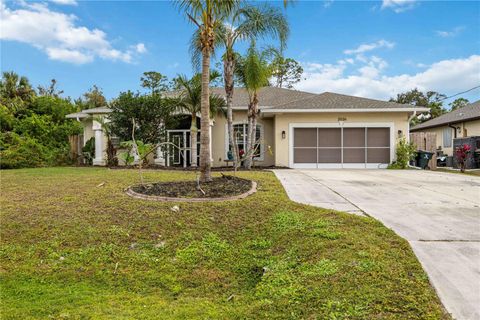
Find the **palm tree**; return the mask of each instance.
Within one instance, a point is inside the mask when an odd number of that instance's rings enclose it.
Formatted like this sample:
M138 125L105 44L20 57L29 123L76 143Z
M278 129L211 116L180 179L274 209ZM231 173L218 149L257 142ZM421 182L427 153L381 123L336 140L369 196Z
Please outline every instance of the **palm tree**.
M1 81L0 82L0 97L3 99L15 100L19 99L24 102L30 101L35 96L35 92L30 84L28 79L24 76L20 76L14 72L3 72Z
M228 134L234 157L233 161L235 167L238 166L238 147L235 141L233 123L232 101L234 92L234 74L238 58L238 54L235 52L234 47L237 41L246 40L254 41L259 38L269 36L275 37L279 39L281 49L285 47L287 38L289 33L289 27L286 18L278 8L268 5L264 5L259 7L255 6L247 5L232 13L227 21L225 21L220 29L219 36L219 42L225 49L225 53L222 58L224 68L223 72L227 106L227 112Z
M201 49L202 62L201 85L201 131L200 140L201 144L200 155L200 181L204 182L208 182L212 180L211 173L211 163L210 146L209 123L210 119L209 112L210 108L209 103L210 58L214 51L216 38L217 38L216 31L225 19L228 16L237 8L240 2L239 0L177 0L177 5L180 10L184 11L190 21L198 28L197 33L198 34L196 47Z
M252 160L256 152L255 147L256 130L258 110L258 93L261 88L268 86L270 77L272 76L272 69L268 61L268 57L272 54L271 50L267 50L260 53L256 48L255 44L253 41L247 52L246 56L238 61L238 65L236 69L236 73L240 81L247 91L249 96L248 115L248 125L247 136L246 157L244 162L245 168L250 169L252 164Z
M198 131L197 124L197 116L201 111L202 81L201 74L197 74L190 79L188 79L184 74L175 79L176 89L181 91L178 100L178 105L181 110L191 115L190 139L191 151L191 167L197 167L197 135ZM217 95L210 95L209 100L209 114L212 119L217 113L225 108L225 100L221 97ZM215 71L210 73L210 81L214 81L222 75Z

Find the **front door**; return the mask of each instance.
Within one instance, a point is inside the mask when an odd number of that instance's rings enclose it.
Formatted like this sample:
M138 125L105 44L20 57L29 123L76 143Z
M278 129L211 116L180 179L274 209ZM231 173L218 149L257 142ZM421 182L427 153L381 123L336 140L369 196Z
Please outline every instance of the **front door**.
M177 129L179 130L167 130L167 135L169 144L167 150L167 166L178 166L185 167L190 166L191 162L191 147L190 130ZM197 139L197 163L199 163L200 140L198 134Z

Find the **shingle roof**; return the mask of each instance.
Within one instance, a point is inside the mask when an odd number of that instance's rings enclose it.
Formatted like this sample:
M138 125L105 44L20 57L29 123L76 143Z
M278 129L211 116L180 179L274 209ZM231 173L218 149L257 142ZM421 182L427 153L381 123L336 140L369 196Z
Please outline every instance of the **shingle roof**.
M81 112L76 112L78 113L74 113L68 114L67 113L66 118L75 119L85 118L88 117L88 114Z
M371 99L334 93L326 92L321 94L317 94L311 97L278 105L274 107L275 110L296 109L330 109L334 110L341 109L385 109L383 108L392 109L403 109L407 108L412 110L419 107L417 107L410 105Z
M480 100L479 100L462 108L455 110L443 115L420 124L410 129L413 131L434 127L442 126L450 124L472 120L476 119L480 119Z
M298 100L304 99L316 96L316 94L307 92L288 89L273 87L267 87L260 89L258 94L259 102L259 107L273 107ZM234 108L244 108L246 109L249 103L249 98L247 90L244 88L234 88L233 105ZM212 93L223 96L225 96L225 92L224 88L219 88L215 87L217 88L212 88Z
M421 108L406 104L401 104L390 102L327 92L320 94L274 87L267 87L260 89L258 94L259 100L259 108L265 112L280 112L288 110L292 112L299 110L312 112L330 110L334 111L351 110L365 111L384 109L401 111L408 110L412 110L426 111L427 109ZM245 88L235 88L233 99L233 108L246 110L249 103L249 98L248 93ZM111 110L107 108L96 108L81 111L88 114L95 113L109 113ZM225 97L225 88L213 87L211 93ZM171 97L178 95L178 91L165 94Z
M97 108L93 108L82 110L81 112L89 114L107 113L110 113L112 110L110 108L106 107L95 107Z
M307 92L287 89L274 87L265 87L260 89L258 95L260 108L271 107L290 102L315 96L316 94ZM249 102L249 96L247 90L241 87L235 87L232 102L233 109L247 109ZM210 89L212 94L224 97L226 96L225 89L222 87L212 87ZM178 95L180 91L173 91L166 94L166 96L173 97Z
M93 114L99 114L110 113L112 110L110 108L104 107L98 107L94 108L86 109L76 113L68 114L67 113L66 118L78 119L81 118L86 118Z

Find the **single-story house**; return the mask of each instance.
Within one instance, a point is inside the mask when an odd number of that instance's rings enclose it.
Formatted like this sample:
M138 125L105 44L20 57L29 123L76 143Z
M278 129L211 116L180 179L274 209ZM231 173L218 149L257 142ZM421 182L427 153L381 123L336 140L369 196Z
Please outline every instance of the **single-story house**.
M438 150L442 150L445 155L452 156L453 154L453 139L457 138L475 136L480 136L480 100L463 107L455 110L415 126L411 128L411 132L430 132L436 134L436 145Z
M277 166L295 168L384 168L395 159L396 140L401 136L409 137L409 121L418 112L428 111L425 108L328 92L318 94L272 87L266 87L259 91L259 114L256 134L260 152L254 161L256 166ZM159 147L153 163L168 166L188 166L190 162L190 141L189 121L179 127L167 130L167 139L181 147L178 149ZM105 165L105 138L100 124L92 118L102 116L108 118L108 114L111 110L107 108L94 108L67 116L82 122L84 129L83 142L94 136L96 149L94 165ZM229 143L226 118L221 114L210 121L212 166L219 167L228 164ZM239 150L245 146L246 140L248 95L245 89L236 87L233 99L234 123ZM224 95L224 88L212 88L212 94Z

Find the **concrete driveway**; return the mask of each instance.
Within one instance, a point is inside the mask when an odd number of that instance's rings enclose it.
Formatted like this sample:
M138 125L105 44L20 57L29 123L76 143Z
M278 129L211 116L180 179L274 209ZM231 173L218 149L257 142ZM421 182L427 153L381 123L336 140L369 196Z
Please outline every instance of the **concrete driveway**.
M480 319L480 178L450 173L409 170L275 170L274 172L282 183L291 199L297 202L359 214L369 215L379 220L398 234L408 240L427 273L446 309L457 319Z

